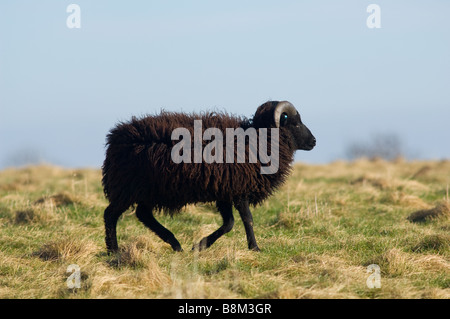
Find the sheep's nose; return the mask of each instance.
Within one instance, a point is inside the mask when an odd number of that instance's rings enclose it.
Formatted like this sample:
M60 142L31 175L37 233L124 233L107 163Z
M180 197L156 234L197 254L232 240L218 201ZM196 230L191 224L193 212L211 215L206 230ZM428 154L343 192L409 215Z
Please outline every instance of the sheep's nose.
M316 139L314 136L312 139L312 143L311 143L314 147L316 144Z

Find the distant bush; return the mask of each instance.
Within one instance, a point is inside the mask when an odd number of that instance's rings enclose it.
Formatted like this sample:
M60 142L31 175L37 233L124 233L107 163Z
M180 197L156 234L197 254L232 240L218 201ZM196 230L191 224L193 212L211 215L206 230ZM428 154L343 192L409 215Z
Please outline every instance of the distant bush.
M380 158L388 160L393 160L397 158L405 156L405 150L402 141L399 136L394 133L381 133L373 136L369 141L365 142L354 142L349 145L346 150L346 157L351 160L364 157L366 158L373 159Z
M42 151L36 148L32 147L26 148L25 147L17 150L8 155L4 158L2 162L3 166L10 167L16 167L30 165L42 164L44 161L44 155Z

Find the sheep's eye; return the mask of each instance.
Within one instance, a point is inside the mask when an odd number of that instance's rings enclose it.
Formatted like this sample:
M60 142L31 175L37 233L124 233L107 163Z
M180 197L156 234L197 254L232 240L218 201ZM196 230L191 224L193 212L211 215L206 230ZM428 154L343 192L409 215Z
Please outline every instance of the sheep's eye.
M282 113L280 117L280 126L285 126L288 118L288 115L286 113Z

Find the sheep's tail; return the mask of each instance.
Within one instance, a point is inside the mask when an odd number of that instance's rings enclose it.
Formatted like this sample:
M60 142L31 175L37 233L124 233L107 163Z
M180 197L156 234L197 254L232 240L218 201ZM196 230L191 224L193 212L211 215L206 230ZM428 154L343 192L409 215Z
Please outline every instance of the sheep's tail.
M109 200L111 200L110 194L111 194L109 179L109 177L110 177L108 173L110 170L111 163L109 158L107 157L106 157L103 164L102 169L102 184L105 197Z
M139 195L140 187L142 183L142 174L146 173L142 170L145 166L141 165L141 159L145 146L139 139L129 137L119 126L110 131L107 137L107 145L106 156L102 168L102 183L105 196L109 201L127 208L135 203Z

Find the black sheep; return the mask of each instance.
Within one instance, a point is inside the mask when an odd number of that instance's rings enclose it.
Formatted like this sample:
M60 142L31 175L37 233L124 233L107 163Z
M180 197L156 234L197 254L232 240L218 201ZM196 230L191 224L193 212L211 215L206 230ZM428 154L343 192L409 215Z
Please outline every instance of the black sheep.
M178 211L187 204L202 202L214 202L223 219L223 225L217 230L203 239L195 247L202 249L209 247L220 237L232 229L234 222L232 211L233 205L238 210L245 227L249 249L259 250L254 236L252 216L249 207L260 203L285 181L290 172L295 150L310 150L316 145L316 140L309 130L302 122L299 114L293 105L288 102L269 101L260 106L252 119L248 119L217 113L192 114L163 112L159 115L140 118L133 118L128 122L119 124L108 133L106 157L102 168L104 192L110 203L104 213L107 251L112 252L117 251L116 225L121 214L131 206L136 205L136 215L140 221L154 232L164 241L170 244L175 251L182 251L181 246L173 234L156 220L153 214L154 209L163 209L171 213ZM177 163L173 160L172 151L178 142L172 139L174 130L180 127L195 135L194 120L201 120L202 132L209 128L218 128L225 136L228 128L256 129L261 140L261 129L267 129L267 144L272 147L274 137L279 136L278 146L277 171L270 174L262 174L261 170L267 162L258 157L255 162L232 162L219 161L211 162L199 161ZM249 151L253 146L250 138L244 145L246 158L250 158ZM223 142L221 151L221 156L226 157L225 146ZM237 151L233 150L232 158L236 161ZM277 135L272 134L272 130L276 130ZM202 147L208 144L203 140ZM195 148L193 142L190 147Z

